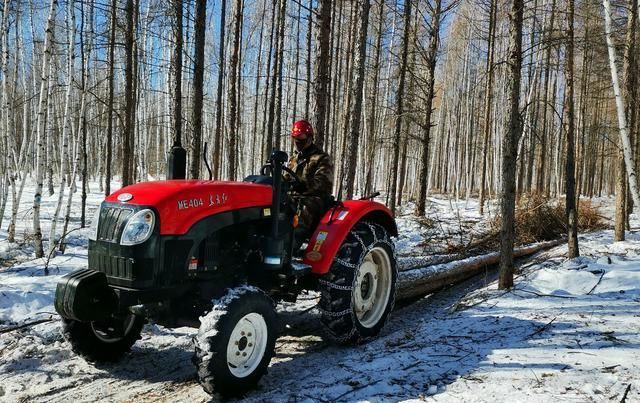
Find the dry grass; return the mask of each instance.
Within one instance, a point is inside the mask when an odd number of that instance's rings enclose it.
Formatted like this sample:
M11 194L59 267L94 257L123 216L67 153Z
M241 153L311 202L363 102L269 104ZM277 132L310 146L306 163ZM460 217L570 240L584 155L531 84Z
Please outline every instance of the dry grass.
M521 197L517 202L515 218L516 245L520 245L557 239L567 234L564 200L551 199L539 194L529 194ZM590 200L584 200L579 202L578 213L578 232L585 232L608 228L604 218L600 213L597 207L592 204ZM501 223L500 216L496 216L491 221L490 226L491 238L499 241L499 235Z

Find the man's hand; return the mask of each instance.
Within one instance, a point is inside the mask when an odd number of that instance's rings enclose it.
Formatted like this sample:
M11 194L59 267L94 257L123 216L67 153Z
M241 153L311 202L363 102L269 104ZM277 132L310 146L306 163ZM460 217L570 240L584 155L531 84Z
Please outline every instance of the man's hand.
M290 186L291 191L298 193L302 193L306 191L307 190L305 185L304 184L304 183L297 181L293 181L291 184L291 188Z

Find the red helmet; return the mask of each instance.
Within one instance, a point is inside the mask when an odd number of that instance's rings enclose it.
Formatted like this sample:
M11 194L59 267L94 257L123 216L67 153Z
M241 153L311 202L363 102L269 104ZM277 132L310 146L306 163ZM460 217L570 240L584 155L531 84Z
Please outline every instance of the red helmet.
M314 134L313 127L308 121L304 120L299 120L294 123L292 128L291 135L294 139L302 135L311 136Z

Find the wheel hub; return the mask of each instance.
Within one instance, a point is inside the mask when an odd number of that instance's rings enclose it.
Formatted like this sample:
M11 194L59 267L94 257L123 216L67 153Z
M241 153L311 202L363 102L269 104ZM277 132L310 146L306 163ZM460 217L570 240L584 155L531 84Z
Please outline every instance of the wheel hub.
M365 257L357 270L356 282L353 289L353 298L355 313L362 326L367 327L371 327L375 326L383 315L387 305L391 290L391 265L386 251L379 247L375 247Z
M266 349L268 334L266 323L262 315L255 313L249 313L239 320L233 330L230 337L227 348L227 361L229 369L234 376L241 377L245 377L251 374L259 364L263 357Z

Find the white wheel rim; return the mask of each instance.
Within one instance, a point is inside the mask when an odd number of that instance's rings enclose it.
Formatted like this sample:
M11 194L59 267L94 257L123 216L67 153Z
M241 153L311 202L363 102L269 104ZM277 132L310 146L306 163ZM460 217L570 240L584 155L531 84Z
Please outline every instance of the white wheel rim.
M358 268L356 280L353 287L353 298L354 308L357 318L361 325L367 328L371 328L378 324L380 320L383 316L388 304L391 293L391 285L392 281L391 264L388 254L382 247L376 247L369 251Z
M109 332L113 332L116 330L112 327L107 327L106 332L104 328L98 327L96 326L96 322L91 322L91 328L94 334L98 339L104 343L115 343L121 341L132 329L134 325L136 318L133 313L124 319L123 326L123 337L114 337L109 335Z
M243 378L252 374L263 359L266 349L268 337L268 331L266 323L262 315L254 312L246 315L237 322L231 334L227 347L227 364L230 371L233 375L239 378Z

